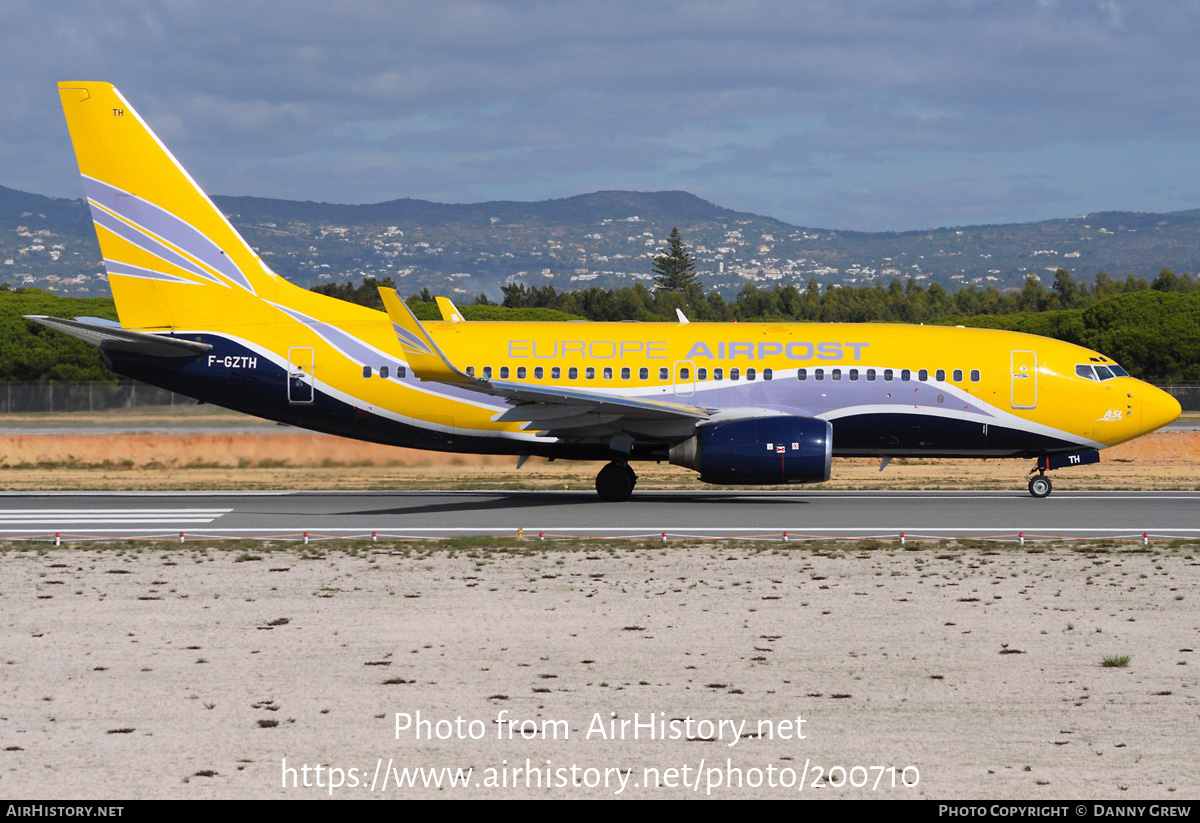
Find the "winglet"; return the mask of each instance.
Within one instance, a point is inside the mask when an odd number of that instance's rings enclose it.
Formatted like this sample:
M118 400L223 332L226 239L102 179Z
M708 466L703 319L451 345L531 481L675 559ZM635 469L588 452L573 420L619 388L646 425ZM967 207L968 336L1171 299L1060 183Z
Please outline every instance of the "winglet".
M447 358L427 331L394 289L382 288L378 290L398 338L406 353L406 357L415 374L420 378L445 383L476 384L480 382L457 369Z
M465 320L461 313L449 298L438 296L435 299L443 320L447 322L464 322Z
M676 310L677 317L680 324L687 324L690 322L679 307L676 307L675 312Z

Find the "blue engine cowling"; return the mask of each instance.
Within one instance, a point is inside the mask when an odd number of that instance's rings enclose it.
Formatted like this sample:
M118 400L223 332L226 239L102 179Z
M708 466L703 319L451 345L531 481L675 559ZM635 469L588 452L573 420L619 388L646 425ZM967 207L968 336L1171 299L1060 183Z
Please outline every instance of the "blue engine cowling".
M813 418L793 416L771 416L715 422L702 426L694 436L670 449L670 462L699 471L701 481L718 484L775 484L824 482L830 478L832 447L832 427L829 422Z

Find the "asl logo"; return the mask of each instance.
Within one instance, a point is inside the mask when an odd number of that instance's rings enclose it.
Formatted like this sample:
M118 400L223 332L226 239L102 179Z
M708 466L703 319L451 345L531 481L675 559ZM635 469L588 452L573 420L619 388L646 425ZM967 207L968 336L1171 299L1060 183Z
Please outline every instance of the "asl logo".
M1113 422L1122 420L1123 411L1119 409L1108 409L1102 417L1097 419L1098 422L1101 421Z

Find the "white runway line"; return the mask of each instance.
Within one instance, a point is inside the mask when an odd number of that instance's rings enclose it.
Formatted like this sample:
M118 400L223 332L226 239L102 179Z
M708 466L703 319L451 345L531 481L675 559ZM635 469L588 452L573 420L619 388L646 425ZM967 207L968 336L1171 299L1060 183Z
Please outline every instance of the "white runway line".
M165 524L169 523L192 524L210 523L233 510L232 508L210 509L158 509L0 509L0 525L20 525L25 526L41 524L53 526L72 526L92 523L113 525L128 524Z

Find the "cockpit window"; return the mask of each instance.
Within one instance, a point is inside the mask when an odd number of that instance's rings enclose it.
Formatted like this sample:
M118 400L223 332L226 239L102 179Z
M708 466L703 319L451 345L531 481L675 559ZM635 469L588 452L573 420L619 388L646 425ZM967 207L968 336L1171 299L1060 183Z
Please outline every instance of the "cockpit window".
M1076 365L1075 370L1076 375L1085 379L1103 382L1118 377L1127 377L1128 373L1118 365L1112 363L1105 365L1092 365L1084 364Z

